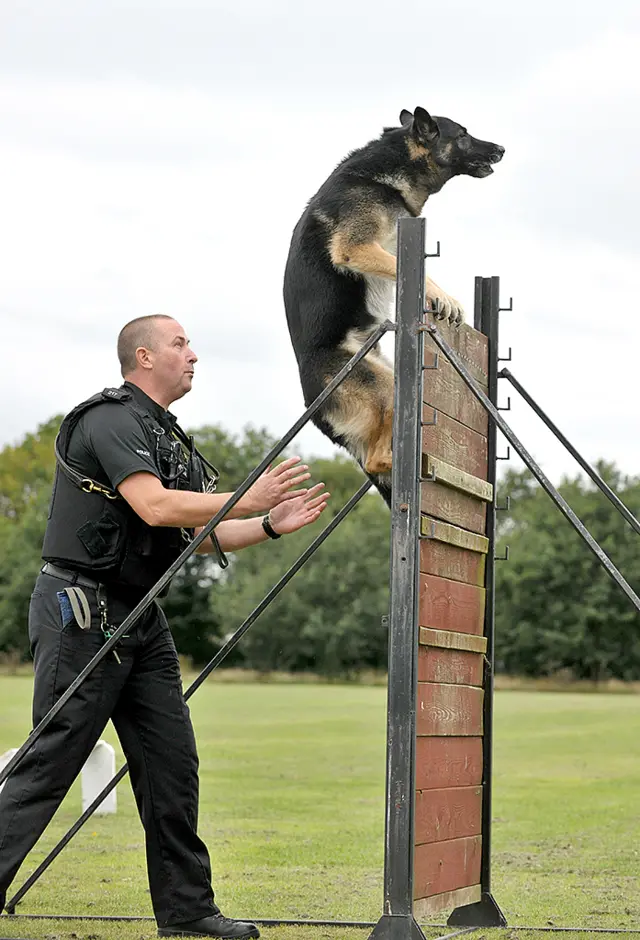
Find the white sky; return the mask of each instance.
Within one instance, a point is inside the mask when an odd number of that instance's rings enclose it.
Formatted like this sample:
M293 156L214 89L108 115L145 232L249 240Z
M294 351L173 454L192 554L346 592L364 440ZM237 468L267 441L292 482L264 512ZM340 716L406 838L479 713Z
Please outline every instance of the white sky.
M281 298L282 277L291 231L306 202L341 158L418 104L467 125L473 134L506 146L506 156L489 180L455 179L427 204L429 240L441 239L443 254L428 270L439 284L464 302L471 322L474 275L501 275L504 303L513 294L515 311L503 315L502 347L513 346L512 370L590 460L605 456L629 473L640 473L637 385L640 321L638 307L640 95L640 3L624 0L608 3L539 0L527 5L508 0L382 3L377 0L307 4L296 0L223 3L188 0L58 0L4 0L0 9L0 313L4 343L0 447L105 386L119 383L114 340L124 321L149 312L168 312L184 323L199 358L193 392L174 407L184 425L219 423L236 432L249 422L281 435L303 409ZM575 466L507 387L515 407L506 416L553 479ZM332 453L332 446L313 428L301 437L306 452Z

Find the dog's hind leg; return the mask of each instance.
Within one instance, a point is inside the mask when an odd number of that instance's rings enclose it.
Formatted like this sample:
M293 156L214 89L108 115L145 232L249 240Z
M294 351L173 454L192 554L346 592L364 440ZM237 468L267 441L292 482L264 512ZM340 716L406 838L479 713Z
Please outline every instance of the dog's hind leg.
M379 426L370 437L364 461L364 468L367 473L374 475L389 473L392 465L392 437L393 411L392 407L386 407L382 412Z
M347 447L360 463L365 472L374 476L390 472L392 463L392 438L394 383L393 369L380 353L372 353L366 362L361 363L335 394L331 410L331 423L341 438L347 441ZM354 348L345 348L345 354L353 354Z
M334 393L327 405L325 419L332 431L332 435L341 442L358 461L366 472L373 476L390 472L392 458L391 447L393 404L393 371L381 356L372 356L368 363L361 363Z

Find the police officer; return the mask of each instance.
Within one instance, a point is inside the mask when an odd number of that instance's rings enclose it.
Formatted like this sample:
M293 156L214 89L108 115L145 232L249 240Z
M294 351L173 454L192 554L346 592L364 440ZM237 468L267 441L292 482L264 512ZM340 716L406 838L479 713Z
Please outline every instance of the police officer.
M57 469L43 549L44 565L35 585L29 612L29 634L35 669L33 720L35 726L200 528L223 506L230 494L211 492L217 473L199 454L167 407L190 391L197 359L180 324L169 316L149 316L130 321L118 335L118 352L124 384L85 401L64 418L56 444ZM85 681L9 777L0 796L0 911L10 884L22 862L47 825L111 718L127 760L146 840L146 855L151 897L160 936L259 937L257 926L224 917L214 901L208 852L197 834L198 794L198 760L189 711L183 696L175 646L163 611L155 603ZM235 551L297 530L317 520L329 498L321 483L307 490L297 488L309 478L308 468L295 456L264 473L204 543L199 551ZM266 512L264 517L240 518Z

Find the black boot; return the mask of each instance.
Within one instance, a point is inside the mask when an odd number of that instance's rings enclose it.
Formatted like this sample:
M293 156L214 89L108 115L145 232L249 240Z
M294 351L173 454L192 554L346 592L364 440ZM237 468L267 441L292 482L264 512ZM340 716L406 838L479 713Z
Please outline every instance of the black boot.
M200 936L218 938L222 940L247 940L260 937L260 932L255 924L227 918L220 913L197 920L158 928L158 937Z

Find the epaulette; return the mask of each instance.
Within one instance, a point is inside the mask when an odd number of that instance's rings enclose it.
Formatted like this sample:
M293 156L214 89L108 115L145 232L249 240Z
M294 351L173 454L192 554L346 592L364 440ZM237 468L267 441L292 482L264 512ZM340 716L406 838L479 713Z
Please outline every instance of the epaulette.
M125 401L133 399L130 391L124 388L118 388L108 387L103 390L101 394L103 398L109 400Z

